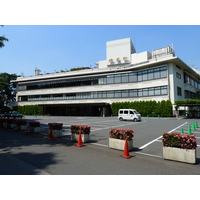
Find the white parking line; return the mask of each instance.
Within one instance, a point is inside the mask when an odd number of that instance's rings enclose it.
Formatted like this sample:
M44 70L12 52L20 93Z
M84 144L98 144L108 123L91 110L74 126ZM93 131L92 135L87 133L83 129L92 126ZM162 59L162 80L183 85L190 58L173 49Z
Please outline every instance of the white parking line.
M162 156L150 154L145 153L141 152L133 152L135 153L149 156L154 157L162 158Z

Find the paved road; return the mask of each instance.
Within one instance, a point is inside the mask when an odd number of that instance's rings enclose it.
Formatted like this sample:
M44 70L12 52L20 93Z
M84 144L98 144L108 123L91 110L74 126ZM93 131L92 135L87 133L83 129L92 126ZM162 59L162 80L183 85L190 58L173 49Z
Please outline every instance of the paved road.
M24 132L14 132L11 130L4 130L0 129L0 174L35 174L80 175L84 174L89 175L101 175L106 174L110 175L127 174L137 175L148 174L200 174L199 159L199 146L197 151L198 163L194 165L171 161L163 160L162 157L162 145L160 141L160 137L163 132L178 131L180 126L187 130L187 123L193 122L192 120L162 119L150 118L152 119L143 118L142 122L137 123L125 121L120 123L116 118L73 117L25 117L29 120L39 120L42 125L42 129L41 134L35 134L30 136L24 135ZM131 128L135 129L134 144L134 151L130 152L132 158L127 160L120 157L124 152L108 148L108 132L112 127ZM70 141L69 128L70 124L83 124L91 126L91 138L92 142L85 145L84 147L80 148L74 146L75 144ZM48 122L60 122L64 123L63 138L58 138L54 141L47 141L46 130ZM200 133L198 129L195 134L198 136L198 146Z

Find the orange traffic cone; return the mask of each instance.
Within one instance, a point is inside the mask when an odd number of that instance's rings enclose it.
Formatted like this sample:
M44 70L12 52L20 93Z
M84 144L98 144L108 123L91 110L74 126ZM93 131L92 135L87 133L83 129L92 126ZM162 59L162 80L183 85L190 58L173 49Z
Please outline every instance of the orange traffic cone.
M124 155L123 153L122 157L128 159L132 156L129 155L128 143L128 139L126 137L124 148Z
M25 135L31 135L30 130L30 125L28 123L26 133Z
M82 147L83 146L82 141L81 131L80 130L78 138L78 142L76 146L77 147Z
M51 127L50 132L48 139L49 140L53 140L54 139L53 136L53 132Z

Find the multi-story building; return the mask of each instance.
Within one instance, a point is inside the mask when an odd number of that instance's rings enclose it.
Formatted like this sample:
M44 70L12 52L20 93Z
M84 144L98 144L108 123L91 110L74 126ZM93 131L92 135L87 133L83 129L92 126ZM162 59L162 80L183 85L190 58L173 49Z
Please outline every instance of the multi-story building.
M176 56L172 47L170 46L154 50L150 53L148 51L137 53L129 37L124 39L110 41L106 43L106 60L99 61L96 68L50 74L41 74L37 71L36 76L26 77L18 77L16 81L17 85L17 93L16 98L19 105L41 105L46 107L46 112L53 115L89 115L106 116L111 114L110 105L113 102L149 100L157 100L155 101L169 100L173 103L177 100L195 98L196 94L200 89L200 75L186 64L182 60Z

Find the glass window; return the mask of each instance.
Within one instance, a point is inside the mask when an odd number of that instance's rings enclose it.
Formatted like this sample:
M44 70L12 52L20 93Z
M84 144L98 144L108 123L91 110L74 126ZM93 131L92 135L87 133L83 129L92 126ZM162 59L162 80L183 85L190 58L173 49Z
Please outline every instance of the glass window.
M142 72L138 72L138 81L142 81Z
M168 94L167 87L168 86L165 86L161 87L161 94L163 95L167 95Z
M128 74L122 74L122 83L125 83L129 81L128 76Z
M156 87L155 90L155 95L160 95L160 87Z
M129 95L128 94L128 90L122 90L122 97L128 97Z
M160 73L159 68L155 68L157 69L154 69L154 79L160 78Z
M166 71L161 71L161 75L160 73L161 78L166 78L167 76L167 71L165 70Z
M115 78L115 83L121 83L121 74L117 75L115 75L115 77L114 80Z
M107 84L113 84L114 82L114 76L113 75L109 75L108 77L107 75Z
M154 96L155 95L154 92L154 88L149 88L149 96Z
M177 94L178 96L182 96L182 91L181 87L177 87Z
M153 70L148 70L148 80L152 80L153 78Z
M122 97L121 90L117 91L115 91L115 97L118 98Z
M107 91L107 98L114 98L114 91Z
M147 70L143 71L143 76L142 77L143 81L147 80L147 71L145 71Z
M124 114L128 114L128 111L124 111Z
M143 96L148 96L148 88L144 89L143 90Z
M142 96L142 89L138 89L138 96Z
M137 97L137 90L136 89L134 90L130 90L129 92L129 96L132 97Z
M129 76L129 82L137 82L137 73L130 73Z

